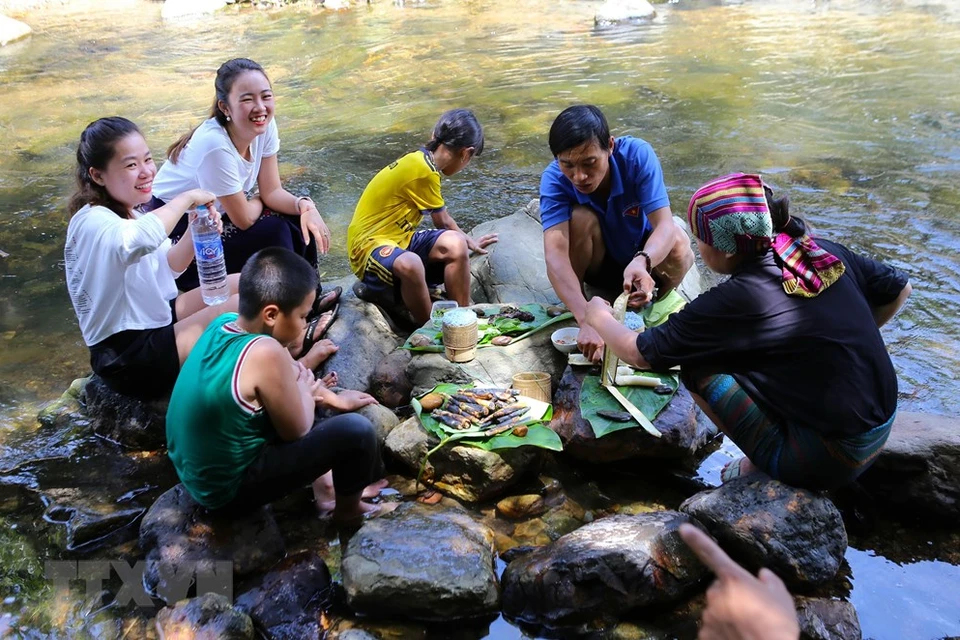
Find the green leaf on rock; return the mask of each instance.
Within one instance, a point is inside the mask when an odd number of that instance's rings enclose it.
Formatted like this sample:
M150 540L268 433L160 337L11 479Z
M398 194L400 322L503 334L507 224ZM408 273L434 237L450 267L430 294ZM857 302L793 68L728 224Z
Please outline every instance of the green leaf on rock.
M610 433L627 429L640 428L639 424L632 418L625 422L618 422L599 415L597 411L609 411L624 412L625 410L615 398L601 385L599 376L588 375L584 378L580 393L580 408L582 417L590 423L596 438L600 438ZM676 393L679 383L676 374L660 373L638 373L638 375L646 375L659 378L663 383L672 386L674 393L670 395L660 395L655 393L651 387L621 386L617 387L625 397L651 421L664 409Z

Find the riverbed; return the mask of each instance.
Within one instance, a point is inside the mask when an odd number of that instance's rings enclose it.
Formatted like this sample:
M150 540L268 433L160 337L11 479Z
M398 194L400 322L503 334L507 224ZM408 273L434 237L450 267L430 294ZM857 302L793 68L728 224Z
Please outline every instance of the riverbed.
M334 247L320 267L329 278L348 274L344 238L353 208L365 184L380 168L425 141L439 113L459 105L474 109L488 134L484 153L442 187L451 212L464 228L515 211L536 196L540 171L551 159L545 135L555 115L568 104L588 102L602 106L615 133L643 137L658 151L675 213L683 213L692 191L711 177L737 170L760 171L820 233L907 271L915 290L906 309L882 331L900 378L901 409L950 414L960 412L960 275L960 10L949 0L697 1L657 5L658 16L647 23L597 28L592 21L598 3L586 0L437 0L392 3L381 0L333 12L309 3L269 11L234 5L212 16L167 22L160 19L160 4L143 0L110 0L41 8L25 17L35 34L0 50L0 250L10 255L0 258L0 470L40 454L76 460L79 450L44 441L34 422L36 411L88 370L87 357L64 285L62 250L77 139L85 124L103 115L125 115L140 125L158 161L169 144L204 118L213 99L213 76L220 62L242 54L263 63L275 86L282 175L291 191L311 194L333 231ZM931 639L960 634L960 571L953 532L894 525L851 539L849 599L857 606L865 637ZM26 545L35 559L59 552L55 524L21 523L11 536L0 557ZM728 451L722 448L700 471L711 483ZM518 629L498 622L486 637L518 637ZM5 607L19 610L28 600L13 593ZM6 573L0 589L13 589Z

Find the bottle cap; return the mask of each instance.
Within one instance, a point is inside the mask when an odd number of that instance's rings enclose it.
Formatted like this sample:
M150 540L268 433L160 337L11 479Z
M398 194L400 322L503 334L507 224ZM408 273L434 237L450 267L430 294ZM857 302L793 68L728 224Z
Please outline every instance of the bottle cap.
M197 211L200 212L208 212L208 209L206 205L201 204L196 207Z

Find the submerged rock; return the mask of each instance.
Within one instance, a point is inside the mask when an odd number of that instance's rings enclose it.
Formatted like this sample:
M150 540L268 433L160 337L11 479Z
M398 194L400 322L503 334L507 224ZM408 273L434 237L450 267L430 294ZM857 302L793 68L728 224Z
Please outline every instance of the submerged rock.
M876 461L859 479L860 485L875 497L878 503L890 508L919 512L937 520L945 519L960 524L960 419L945 416L907 412L899 412L892 428L891 435Z
M323 636L320 618L323 607L328 601L331 584L330 572L323 560L314 551L302 551L283 560L259 580L256 586L237 597L235 605L237 609L249 615L258 627L272 640L296 640L307 637L318 638Z
M56 400L45 407L37 416L38 422L47 427L60 427L69 425L78 426L88 425L89 421L85 415L82 401L85 389L90 377L74 379L69 388Z
M108 387L99 376L93 375L84 388L85 411L96 434L134 450L153 451L163 448L166 444L165 419L169 399L149 401L143 401L117 393Z
M324 284L325 291L339 285L343 288L338 316L325 336L339 346L339 351L321 365L321 374L337 371L340 386L347 389L366 391L370 388L370 376L380 363L402 343L404 338L394 332L382 310L377 306L358 299L351 287L356 278L351 277Z
M357 614L404 617L422 620L452 620L493 615L499 610L499 591L494 565L493 532L464 513L426 505L406 504L391 513L369 521L351 538L344 553L341 568L348 604Z
M499 233L499 241L488 247L488 254L479 256L471 260L471 272L473 276L473 299L478 302L521 304L532 302L551 304L559 301L546 274L543 244L543 234L539 214L538 200L533 199L525 208L505 217L485 222L475 227L471 233L473 237L491 233Z
M166 492L150 507L140 526L140 547L146 552L145 587L169 603L183 598L195 572L218 572L217 562L229 562L234 576L243 576L268 569L284 556L283 540L269 507L263 507L245 516L230 519L213 517L190 497L181 483Z
M847 536L840 513L829 499L806 490L792 487L758 474L751 474L731 481L714 490L698 493L684 502L679 509L700 521L731 556L753 572L764 566L774 572L790 586L804 588L819 585L832 580L837 574L847 546Z
M707 571L678 536L678 526L690 520L686 515L671 511L632 516L620 515L603 518L562 537L553 543L519 557L508 566L502 577L503 611L508 617L527 623L552 627L565 627L599 622L608 623L634 608L677 602L689 595L706 576Z
M526 495L512 496L499 501L496 506L497 513L502 516L509 519L518 519L537 516L544 513L547 507L542 496L535 494L528 494Z
M680 458L693 455L716 435L716 430L710 425L697 420L697 409L692 397L682 384L671 401L653 421L654 426L663 434L661 438L655 438L639 427L612 433L597 439L589 422L583 418L580 409L580 388L587 371L582 367L575 370L568 367L554 396L554 417L549 426L563 439L565 455L591 462L607 462L637 458Z
M208 593L199 597L178 601L175 606L162 609L156 616L156 625L161 638L190 640L194 639L213 640L252 640L256 637L253 623L247 615L235 609L227 598L219 594Z
M451 444L443 447L430 455L421 480L447 494L468 502L478 502L501 495L511 486L517 483L538 462L541 450L534 447L489 451L466 445ZM426 453L438 444L439 440L422 427L417 417L413 416L396 427L387 437L385 445L388 452L407 466L411 473L416 474Z

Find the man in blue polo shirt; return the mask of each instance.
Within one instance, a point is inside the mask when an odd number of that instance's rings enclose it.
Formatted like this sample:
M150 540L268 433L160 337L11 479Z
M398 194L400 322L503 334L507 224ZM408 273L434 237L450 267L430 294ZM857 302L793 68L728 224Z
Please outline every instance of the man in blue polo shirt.
M565 109L556 119L550 129L549 144L555 159L543 173L540 186L540 204L547 274L556 293L574 315L581 327L577 344L585 356L595 361L602 359L603 342L597 333L583 322L587 303L583 290L584 281L607 291L621 288L630 295L629 306L640 307L651 301L655 287L660 297L678 286L693 263L693 253L686 232L674 223L659 161L651 146L643 140L627 136L613 139L603 113L593 105L577 105Z

